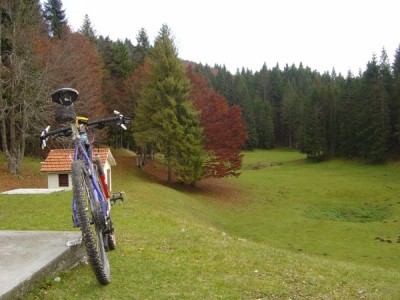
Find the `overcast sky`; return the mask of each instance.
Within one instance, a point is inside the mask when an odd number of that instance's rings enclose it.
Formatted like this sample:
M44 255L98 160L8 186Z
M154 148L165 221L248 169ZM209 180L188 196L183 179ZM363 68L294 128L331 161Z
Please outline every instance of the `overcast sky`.
M350 69L356 76L360 69L364 71L373 54L379 58L384 47L387 51L390 61L393 62L395 51L400 44L400 19L398 15L400 4L398 0L202 0L61 0L69 22L74 31L82 26L84 15L88 14L97 35L109 36L112 40L129 38L135 45L138 32L143 27L146 31L152 44L163 23L168 24L174 35L179 58L210 65L224 65L233 73L244 67L254 71L259 71L265 62L268 68L273 68L278 62L281 69L287 64L304 65L320 72L331 71L333 67L345 76Z

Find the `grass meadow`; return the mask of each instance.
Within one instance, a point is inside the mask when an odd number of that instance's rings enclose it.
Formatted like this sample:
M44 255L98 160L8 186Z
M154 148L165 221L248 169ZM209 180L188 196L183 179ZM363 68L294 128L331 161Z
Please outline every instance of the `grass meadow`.
M300 299L400 299L400 254L400 166L393 164L373 166L350 161L334 160L317 163L308 163L300 153L289 151L256 151L245 153L242 175L238 178L233 178L201 183L196 187L168 186L135 167L135 158L126 152L115 152L117 165L113 170L113 188L127 192L127 201L121 205L113 206L112 212L117 234L117 250L109 253L112 276L111 284L104 287L98 285L89 265L83 264L60 274L61 282L55 282L50 278L46 279L28 295L28 299ZM46 195L0 195L0 230L73 230L71 220L71 191ZM38 170L34 162L30 162L34 171Z

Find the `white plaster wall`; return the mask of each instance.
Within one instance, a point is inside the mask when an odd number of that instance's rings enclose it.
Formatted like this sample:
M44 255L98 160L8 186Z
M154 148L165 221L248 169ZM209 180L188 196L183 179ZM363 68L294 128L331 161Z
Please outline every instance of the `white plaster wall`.
M58 173L48 173L48 188L50 189L54 189L63 188L68 190L72 189L72 181L71 174L68 174L69 187L60 187L59 184ZM65 174L64 172L63 174Z

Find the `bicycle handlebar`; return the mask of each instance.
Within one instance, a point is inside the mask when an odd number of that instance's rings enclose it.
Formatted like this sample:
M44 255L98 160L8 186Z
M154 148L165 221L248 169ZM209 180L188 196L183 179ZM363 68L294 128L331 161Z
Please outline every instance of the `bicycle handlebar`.
M108 123L112 123L116 122L118 126L121 126L124 130L128 129L126 127L126 125L130 124L130 118L126 117L125 117L119 112L115 110L114 109L114 113L118 116L115 117L102 119L101 120L93 121L87 123L88 126L91 126L98 125L94 128L102 129Z
M108 124L115 123L120 126L125 130L128 128L125 126L131 123L131 118L123 116L120 112L114 110L114 113L118 116L109 118L102 119L95 121L88 122L86 126L95 126L95 128L102 129ZM47 126L45 130L41 133L40 137L41 143L41 147L43 150L46 146L46 142L49 136L67 136L71 135L72 131L71 127L66 127L50 131L50 126Z

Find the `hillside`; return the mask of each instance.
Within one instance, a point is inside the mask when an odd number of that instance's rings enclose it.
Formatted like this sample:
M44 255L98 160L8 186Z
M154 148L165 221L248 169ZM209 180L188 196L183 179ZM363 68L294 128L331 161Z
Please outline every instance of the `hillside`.
M275 230L275 239L255 239L247 229L253 230L254 226L250 219L242 219L240 235L231 222L234 215L243 217L252 210L255 222L259 222L259 210L253 210L252 206L258 199L255 193L258 188L254 182L249 190L249 181L257 174L275 173L281 170L293 174L300 166L309 176L316 165L304 166L291 154L271 153L276 160L279 154L284 164L271 169L265 168L261 170L250 169L259 159L259 155L265 156L264 151L248 157L245 162L250 171L245 171L242 178L210 183L205 182L194 188L166 185L151 173L135 168L135 157L116 154L117 165L113 173L115 190L124 190L128 196L125 204L114 206L112 211L118 238L117 250L109 254L112 271L112 283L105 287L98 286L89 266L83 265L59 275L62 281L57 283L50 278L37 287L27 299L219 299L368 299L398 299L400 295L400 273L397 268L389 268L373 264L366 264L344 259L307 253L306 248L302 251L284 249L273 245L280 238L279 229L265 228L269 231ZM71 230L70 217L70 192L34 197L0 195L1 229ZM286 200L271 189L271 196L279 197L275 205ZM280 218L285 225L290 218L289 214L286 219ZM386 171L386 178L391 179L391 173ZM277 214L277 209L270 206L270 210ZM364 225L355 223L356 228ZM301 232L304 237L309 233ZM263 186L268 185L265 180ZM35 214L31 213L35 207Z

